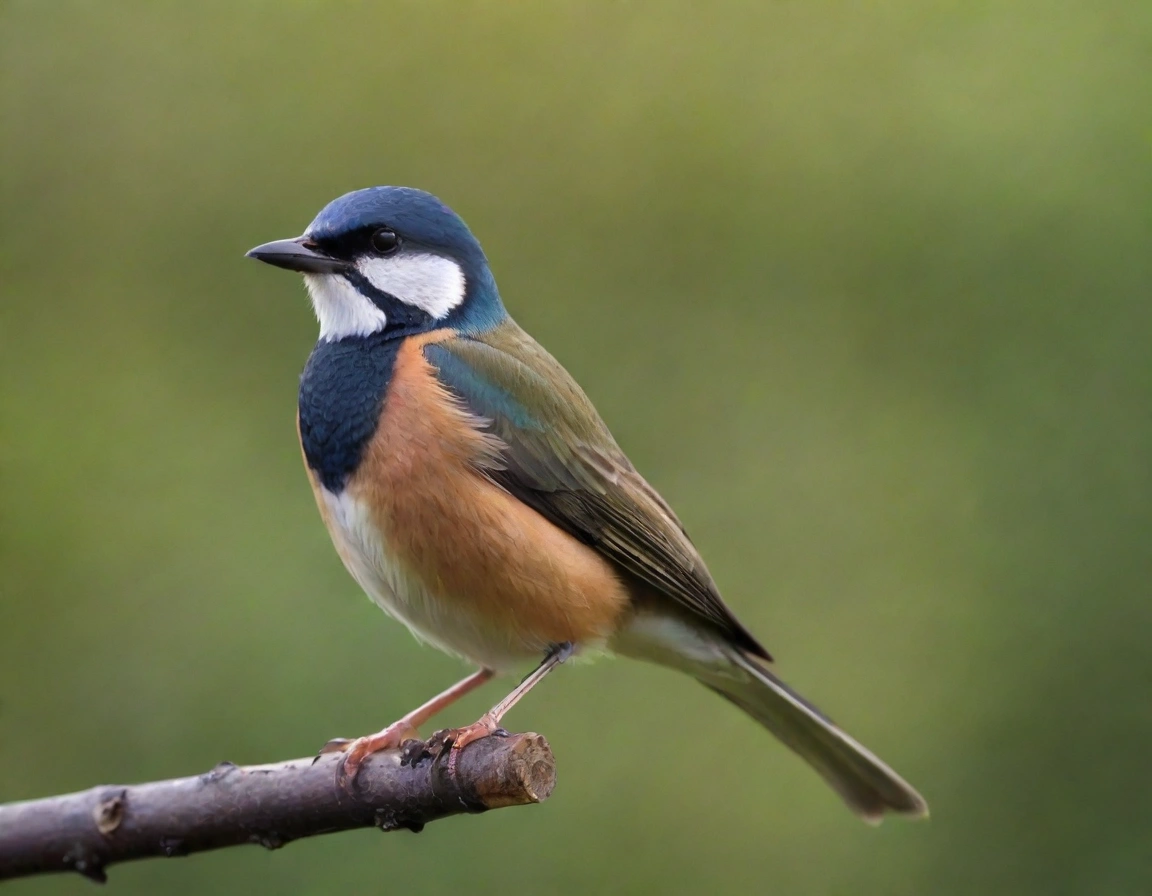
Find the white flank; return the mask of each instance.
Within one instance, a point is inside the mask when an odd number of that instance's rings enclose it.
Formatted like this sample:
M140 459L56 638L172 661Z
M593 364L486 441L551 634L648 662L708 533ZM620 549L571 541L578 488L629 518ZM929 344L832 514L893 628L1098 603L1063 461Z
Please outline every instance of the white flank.
M721 642L715 637L673 615L663 615L649 611L637 613L609 642L610 649L623 655L647 660L694 674L704 669L711 670L730 666L731 662Z
M320 339L327 341L335 341L352 336L366 336L383 330L387 322L387 315L369 299L363 295L347 280L339 274L315 274L305 273L304 280L320 325Z
M423 253L413 254L402 253L391 257L364 257L357 262L357 269L378 289L411 306L421 309L435 320L441 320L463 301L466 288L466 279L461 267L453 260L439 255Z
M457 602L451 604L428 587L396 560L385 544L368 508L347 489L339 494L320 489L331 521L330 532L338 552L351 575L374 602L390 615L405 624L418 639L448 653L465 658L479 665L496 670L513 668L542 652L544 645L526 645L508 633L495 631L481 619L469 613Z

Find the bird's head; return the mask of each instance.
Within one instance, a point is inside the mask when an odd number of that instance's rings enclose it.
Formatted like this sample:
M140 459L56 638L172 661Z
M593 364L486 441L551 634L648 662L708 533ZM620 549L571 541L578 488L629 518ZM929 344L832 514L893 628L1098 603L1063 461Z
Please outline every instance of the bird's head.
M500 322L506 315L485 256L479 244L461 218L432 194L413 188L381 186L351 192L328 203L300 237L263 244L247 252L248 257L302 273L320 324L320 339L332 341L387 332L410 334L447 326L465 331L481 330Z

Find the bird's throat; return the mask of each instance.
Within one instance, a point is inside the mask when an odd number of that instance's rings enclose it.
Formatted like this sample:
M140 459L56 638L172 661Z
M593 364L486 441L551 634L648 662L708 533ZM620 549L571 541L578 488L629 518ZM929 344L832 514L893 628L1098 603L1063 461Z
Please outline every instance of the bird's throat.
M379 423L381 408L390 383L398 352L407 333L385 332L369 336L318 342L309 358L301 377L298 405L300 439L307 464L328 491L339 493L358 464Z

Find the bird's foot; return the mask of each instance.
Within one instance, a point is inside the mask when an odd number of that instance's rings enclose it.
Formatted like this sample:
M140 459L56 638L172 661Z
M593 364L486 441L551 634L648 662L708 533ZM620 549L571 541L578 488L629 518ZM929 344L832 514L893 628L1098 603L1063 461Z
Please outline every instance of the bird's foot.
M403 718L377 733L354 739L334 738L322 746L317 757L330 753L342 753L343 756L336 769L336 782L343 790L351 795L355 795L355 784L356 778L366 759L373 754L384 751L399 749L407 740L420 739L419 731Z
M491 713L487 713L477 721L469 725L459 728L445 730L437 733L434 737L446 745L450 744L450 751L448 759L448 770L450 775L455 775L457 759L460 752L471 743L492 735L507 736L508 732L500 726L496 718Z

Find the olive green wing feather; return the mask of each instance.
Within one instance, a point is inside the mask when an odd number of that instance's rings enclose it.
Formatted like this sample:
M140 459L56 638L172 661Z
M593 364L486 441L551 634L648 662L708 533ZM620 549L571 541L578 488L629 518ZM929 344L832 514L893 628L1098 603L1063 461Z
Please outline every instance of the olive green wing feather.
M685 610L728 634L737 645L765 659L769 654L739 622L723 602L706 566L670 507L630 464L585 394L561 365L518 326L508 321L478 336L461 336L429 344L423 349L442 383L504 444L499 467L484 470L492 479L561 528L597 550L630 575L677 602Z

